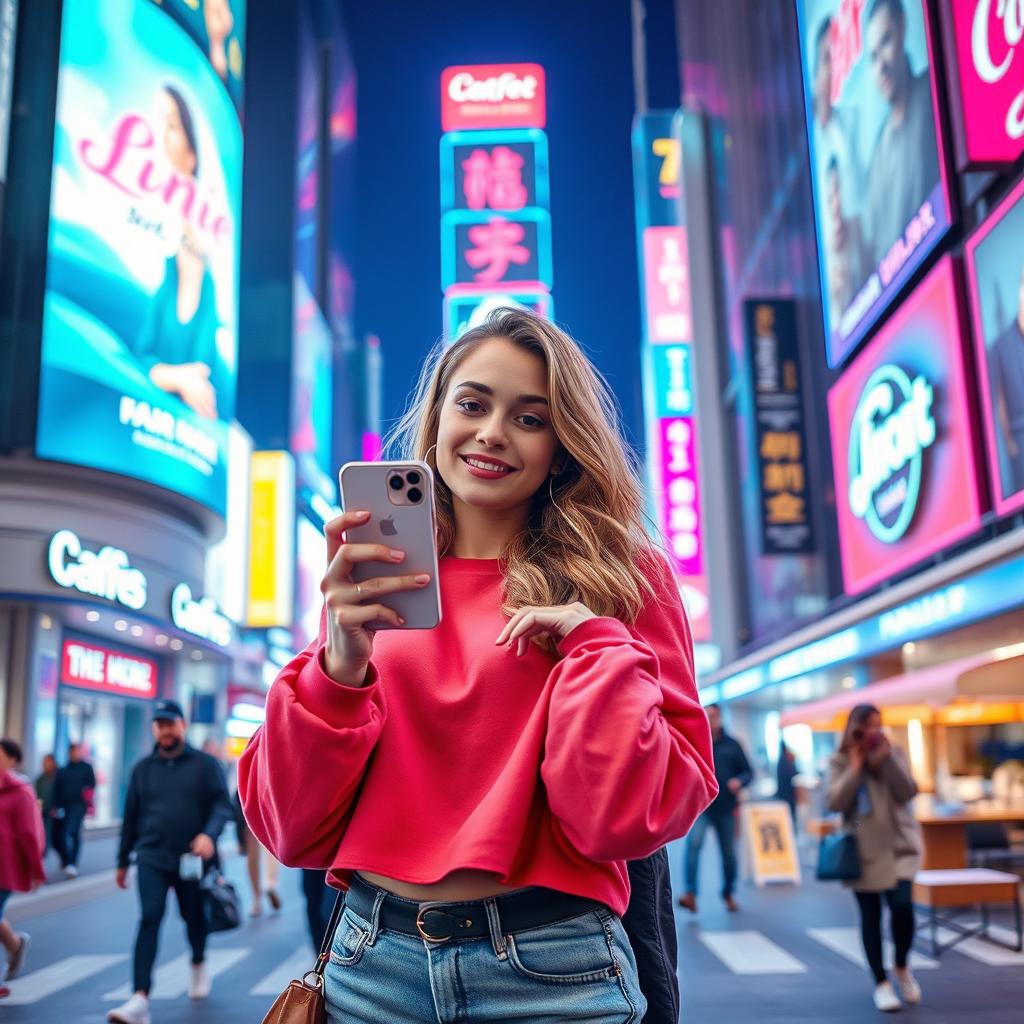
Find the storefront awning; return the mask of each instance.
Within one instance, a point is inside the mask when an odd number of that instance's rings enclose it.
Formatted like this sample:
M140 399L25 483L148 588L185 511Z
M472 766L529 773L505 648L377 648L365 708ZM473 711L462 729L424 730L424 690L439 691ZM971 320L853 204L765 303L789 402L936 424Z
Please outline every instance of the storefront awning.
M1024 646L1020 644L919 669L788 709L781 714L781 725L807 724L817 729L838 731L843 728L849 711L857 704L868 703L879 706L888 724L896 724L912 717L946 724L967 724L973 717L965 714L968 707L987 704L1005 705L1005 720L1016 718L1024 711Z

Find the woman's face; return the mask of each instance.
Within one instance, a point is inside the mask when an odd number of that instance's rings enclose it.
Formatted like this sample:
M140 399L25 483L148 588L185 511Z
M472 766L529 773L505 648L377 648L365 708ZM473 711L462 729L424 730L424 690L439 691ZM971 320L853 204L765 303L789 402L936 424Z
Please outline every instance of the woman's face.
M882 720L880 714L872 712L854 732L854 738L861 746L871 746L873 739L882 733Z
M183 175L192 176L196 165L196 157L183 127L177 104L169 94L163 93L162 100L163 139L165 152L174 169Z
M437 470L457 501L499 513L522 509L546 482L559 447L551 422L546 367L542 358L505 339L494 338L477 345L456 368L448 391L441 401L436 453Z

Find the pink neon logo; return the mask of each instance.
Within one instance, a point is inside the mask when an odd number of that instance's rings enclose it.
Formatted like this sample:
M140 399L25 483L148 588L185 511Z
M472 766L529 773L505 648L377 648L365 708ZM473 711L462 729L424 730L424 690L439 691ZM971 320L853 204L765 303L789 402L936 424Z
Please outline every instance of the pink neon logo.
M445 69L441 77L442 107L442 127L444 131L509 127L544 127L546 118L545 73L538 64L509 64L501 65L456 66Z
M963 163L994 163L1013 162L1024 150L1024 4L1019 0L953 0L952 8L960 90L960 119L963 135Z

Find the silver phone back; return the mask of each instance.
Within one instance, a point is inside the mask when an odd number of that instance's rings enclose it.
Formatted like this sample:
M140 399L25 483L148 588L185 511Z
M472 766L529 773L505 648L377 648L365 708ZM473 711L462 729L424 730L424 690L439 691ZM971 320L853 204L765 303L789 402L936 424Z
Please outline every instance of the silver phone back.
M344 510L366 509L372 514L368 524L348 529L345 534L350 542L383 544L404 551L406 558L398 564L380 562L356 563L351 578L358 583L377 577L429 573L432 581L424 588L386 596L379 602L394 610L406 620L405 629L424 629L436 627L441 620L441 611L435 529L433 476L431 468L423 461L410 460L395 462L351 462L344 465L339 474L341 499ZM388 475L397 469L416 469L422 473L424 498L418 505L394 504L388 486ZM371 624L374 629L395 629L390 623L379 622Z

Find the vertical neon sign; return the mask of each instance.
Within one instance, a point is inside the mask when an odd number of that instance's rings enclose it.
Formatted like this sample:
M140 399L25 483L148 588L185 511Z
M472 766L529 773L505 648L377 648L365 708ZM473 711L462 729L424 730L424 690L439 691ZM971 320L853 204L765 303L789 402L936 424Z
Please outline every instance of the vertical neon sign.
M672 110L642 114L633 122L633 150L643 331L642 365L647 448L647 468L652 510L670 553L696 642L711 640L708 589L701 521L698 428L695 415L692 364L693 333L687 235L681 220L680 148L672 133Z
M444 295L445 337L450 341L485 317L492 308L516 304L551 317L552 260L547 138L543 130L546 120L544 69L532 64L451 67L442 72L441 206L442 288Z

